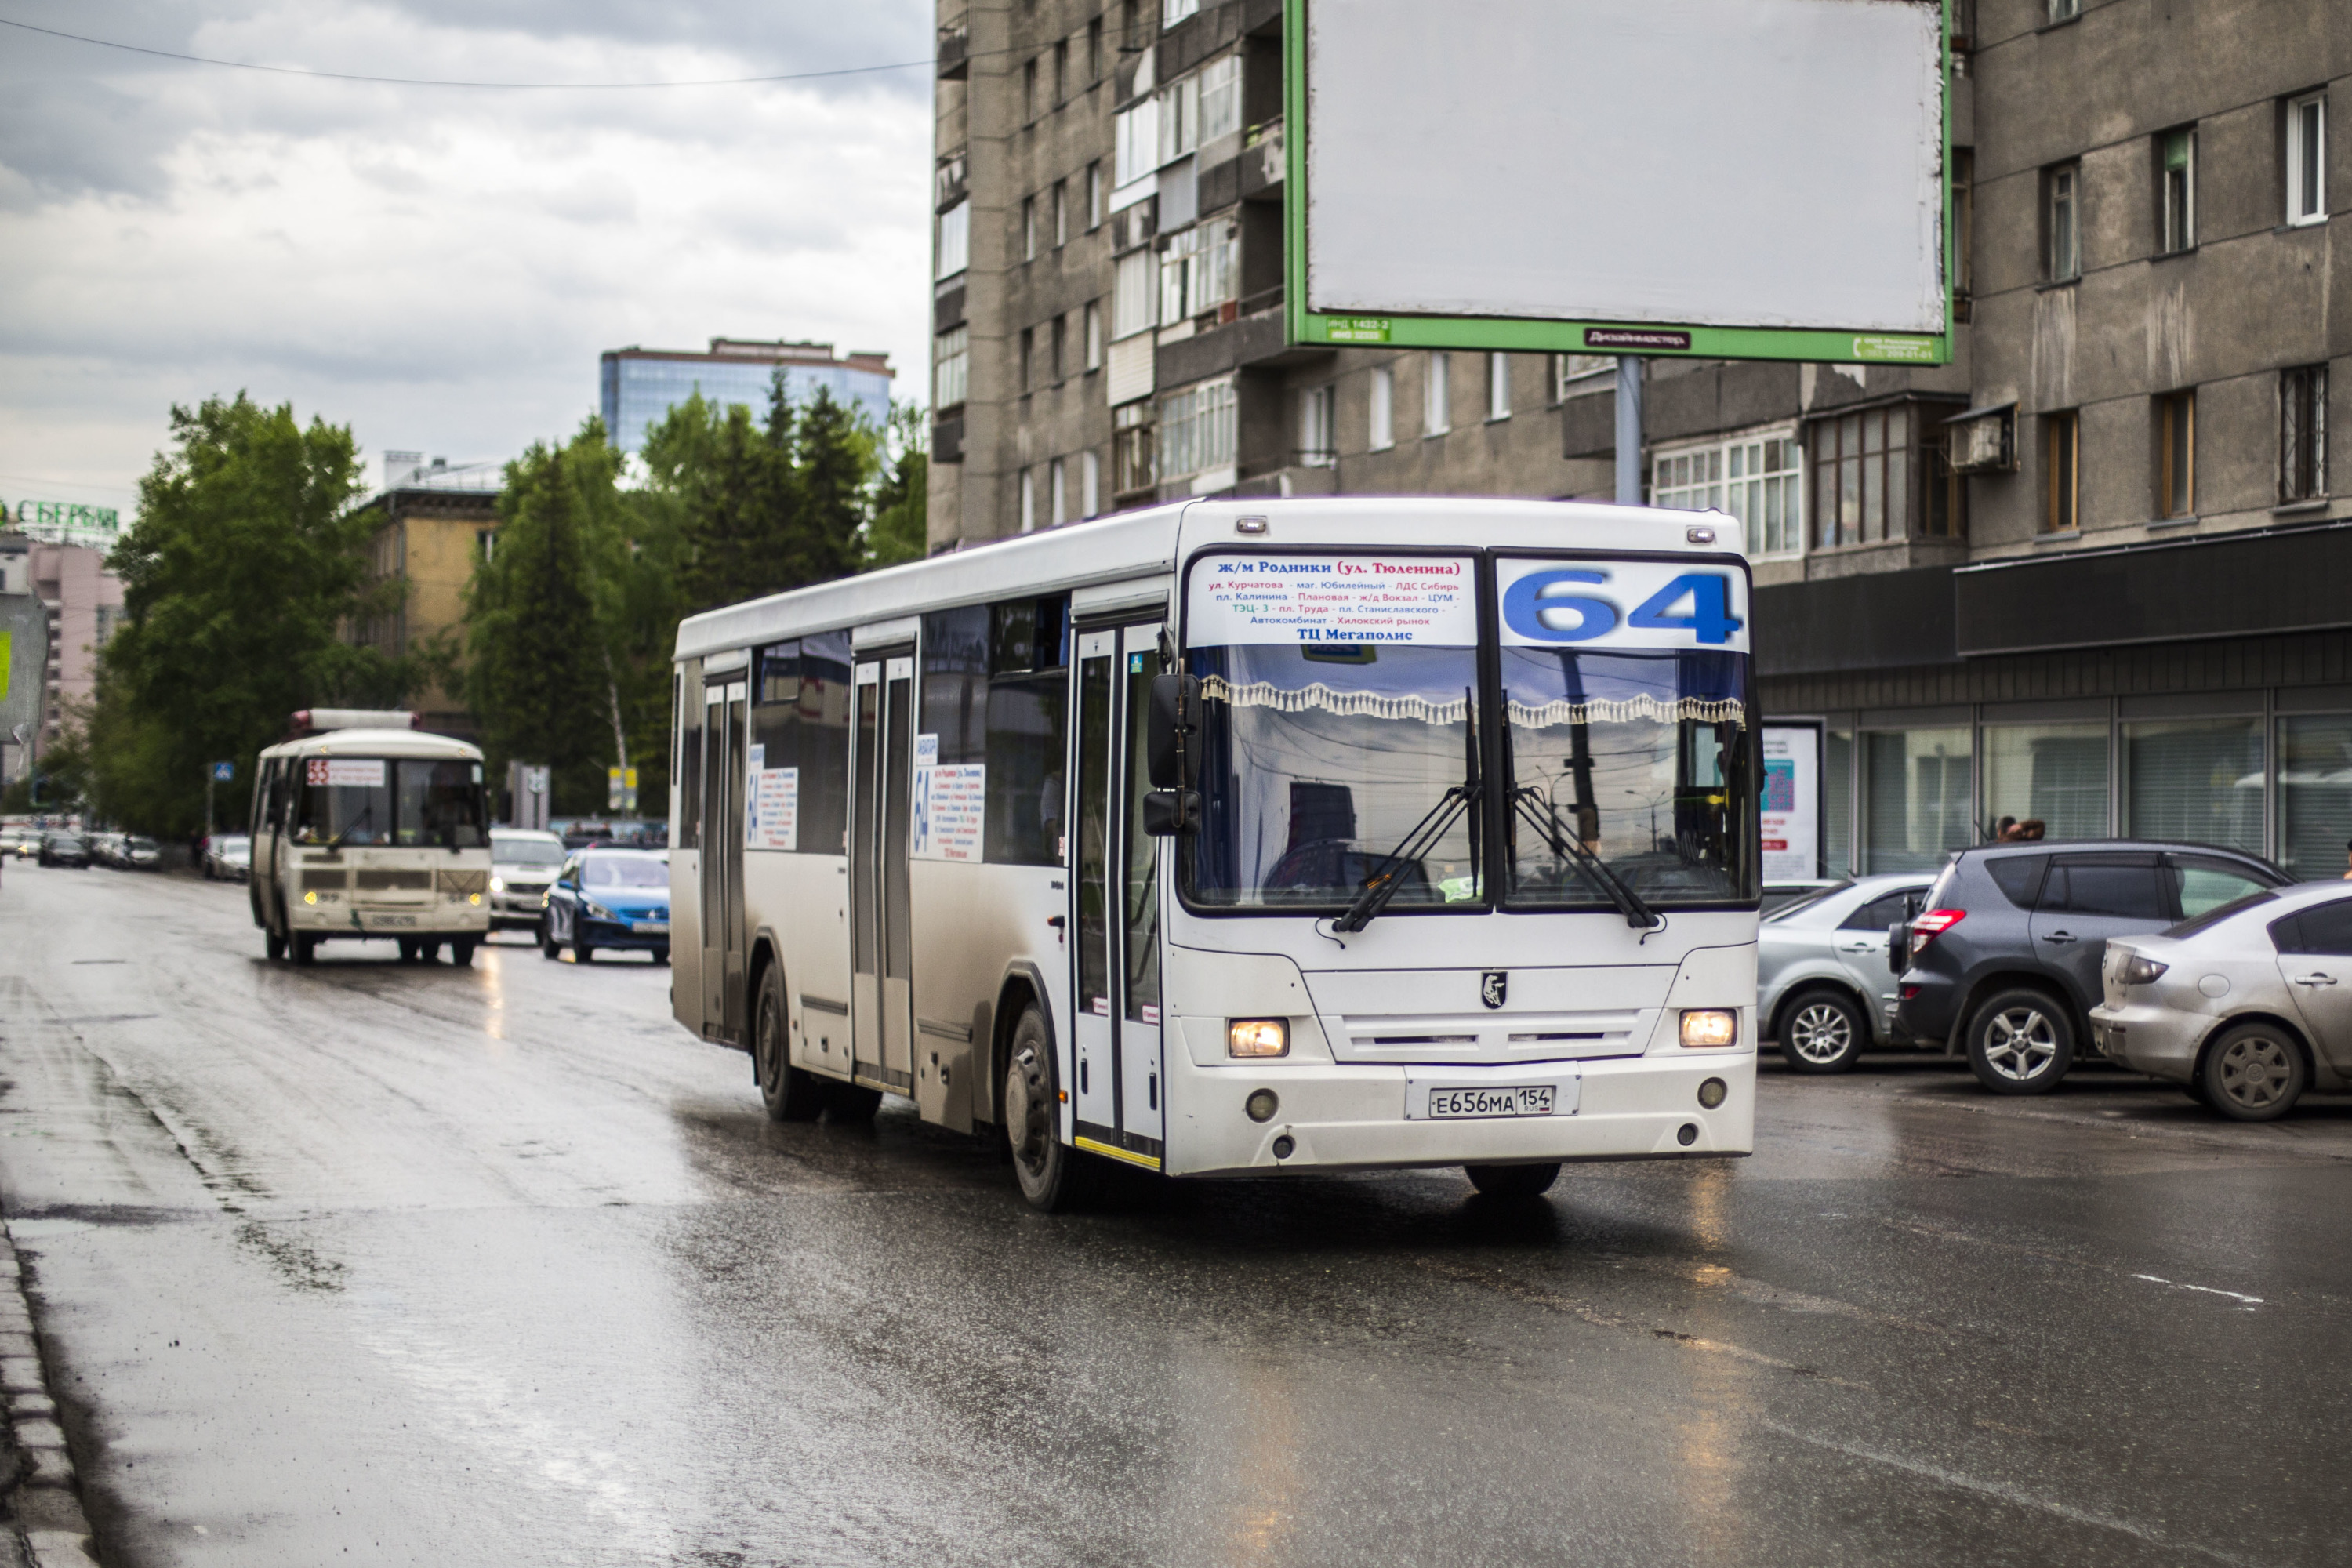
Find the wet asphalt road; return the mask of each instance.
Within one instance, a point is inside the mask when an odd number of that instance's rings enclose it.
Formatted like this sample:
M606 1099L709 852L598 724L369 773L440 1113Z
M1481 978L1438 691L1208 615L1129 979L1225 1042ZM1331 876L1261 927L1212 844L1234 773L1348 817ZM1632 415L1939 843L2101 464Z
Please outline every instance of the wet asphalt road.
M1496 1208L1451 1172L1163 1188L1137 1179L1104 1212L1057 1220L1029 1214L991 1153L888 1108L874 1129L767 1124L742 1057L693 1041L667 1018L667 972L635 959L552 964L514 937L466 970L397 967L386 950L334 946L312 971L264 963L241 889L152 876L8 866L0 893L0 1185L100 1538L113 1565L388 1563L2325 1563L2349 1552L2352 1102L2320 1100L2276 1128L2222 1126L2175 1091L2095 1071L2046 1100L1996 1102L1944 1063L1894 1057L1826 1082L1767 1071L1752 1161L1571 1168L1545 1205Z

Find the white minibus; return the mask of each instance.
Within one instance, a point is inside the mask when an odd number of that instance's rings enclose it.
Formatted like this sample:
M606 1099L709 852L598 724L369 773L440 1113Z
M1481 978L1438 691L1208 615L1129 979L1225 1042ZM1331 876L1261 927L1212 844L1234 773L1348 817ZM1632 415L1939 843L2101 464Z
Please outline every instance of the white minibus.
M253 796L249 889L254 922L264 931L266 954L308 965L320 942L392 939L403 962L433 961L446 942L455 963L469 966L489 929L489 853L481 751L466 742L397 726L414 721L406 712L322 710L297 713L294 727L315 731L261 751Z
M1485 1193L1539 1194L1565 1162L1746 1154L1753 1138L1759 759L1748 649L1749 574L1728 518L1575 503L1391 499L1188 502L1030 534L704 614L679 627L672 815L674 1012L703 1037L747 1049L771 1116L870 1116L882 1092L908 1097L924 1121L1005 1138L1024 1197L1047 1211L1071 1202L1103 1160L1185 1177L1460 1164Z

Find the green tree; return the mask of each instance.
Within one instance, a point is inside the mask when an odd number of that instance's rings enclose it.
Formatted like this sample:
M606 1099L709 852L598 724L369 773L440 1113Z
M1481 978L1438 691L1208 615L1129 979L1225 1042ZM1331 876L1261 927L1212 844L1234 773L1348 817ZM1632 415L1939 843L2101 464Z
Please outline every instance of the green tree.
M569 445L537 444L507 467L493 550L477 567L467 588L465 688L494 766L510 758L549 765L553 770L554 806L560 812L600 811L605 805L604 770L627 754L626 713L615 647L630 531L616 484L620 459L593 416Z
M313 706L385 706L400 700L414 677L405 661L341 640L346 621L391 608L400 584L371 583L362 549L374 525L350 510L361 486L358 454L348 426L298 423L290 403L268 410L242 394L171 411L173 443L141 482L139 516L108 562L125 584L124 621L100 654L97 699L86 731L92 804L105 816L164 837L190 833L201 823L207 763L228 759L248 781L257 750L283 736L291 711Z
M928 475L927 414L912 404L896 404L892 408L887 444L890 455L887 468L875 486L871 519L866 532L863 569L871 570L922 559L927 552Z

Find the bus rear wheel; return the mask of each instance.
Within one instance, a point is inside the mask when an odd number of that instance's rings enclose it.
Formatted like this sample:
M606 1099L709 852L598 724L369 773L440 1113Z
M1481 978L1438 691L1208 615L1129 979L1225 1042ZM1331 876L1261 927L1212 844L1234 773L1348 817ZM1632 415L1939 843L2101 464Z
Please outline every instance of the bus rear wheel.
M793 1065L789 1060L788 1017L781 969L772 963L766 970L760 988L752 1051L755 1077L769 1120L781 1122L803 1122L815 1120L826 1105L826 1086L812 1074Z
M1492 1165L1466 1165L1464 1172L1481 1195L1500 1198L1534 1198L1549 1191L1558 1179L1561 1167L1558 1162L1534 1164Z
M1023 1197L1034 1209L1048 1214L1065 1212L1086 1201L1092 1173L1085 1155L1058 1139L1058 1084L1050 1035L1042 1012L1034 1005L1024 1009L1013 1032L1003 1090L1005 1136Z

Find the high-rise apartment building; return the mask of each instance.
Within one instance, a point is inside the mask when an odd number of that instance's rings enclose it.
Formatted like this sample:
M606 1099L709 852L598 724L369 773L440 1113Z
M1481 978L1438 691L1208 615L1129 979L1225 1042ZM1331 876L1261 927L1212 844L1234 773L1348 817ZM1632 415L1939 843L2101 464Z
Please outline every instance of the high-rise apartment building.
M1768 711L1823 720L1831 870L1927 866L2003 816L2042 819L2053 835L2166 834L2264 850L2304 873L2341 870L2352 809L2352 414L2330 392L2352 374L2352 299L2330 287L2336 239L2352 237L2352 155L2339 132L2352 91L2352 35L2340 0L2228 0L2189 8L2049 0L1954 0L1954 361L1940 368L1648 361L1643 465L1651 502L1732 511L1755 558L1758 664ZM1612 360L1290 347L1283 340L1282 0L1022 0L990 9L941 0L937 106L931 545L934 551L1187 494L1446 493L1609 497L1615 450ZM1692 243L1738 245L1708 226L1706 169L1690 170ZM1659 113L1706 111L1662 92Z
M609 437L624 452L641 449L646 427L698 391L705 400L720 405L743 405L764 414L774 374L782 369L789 395L796 401L811 398L823 387L835 402L856 407L878 426L887 424L894 372L885 353L856 351L838 356L831 343L716 338L706 352L632 347L606 352L601 356L600 409Z

